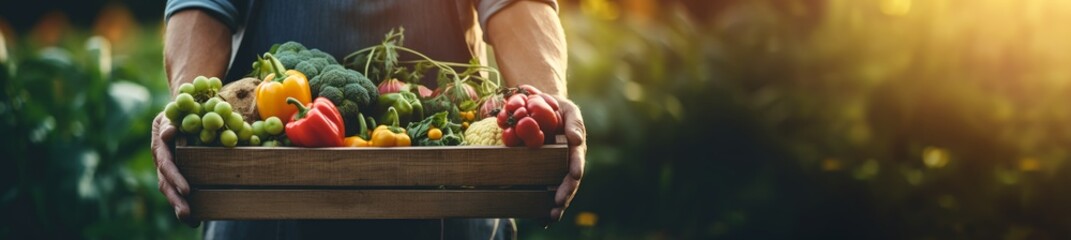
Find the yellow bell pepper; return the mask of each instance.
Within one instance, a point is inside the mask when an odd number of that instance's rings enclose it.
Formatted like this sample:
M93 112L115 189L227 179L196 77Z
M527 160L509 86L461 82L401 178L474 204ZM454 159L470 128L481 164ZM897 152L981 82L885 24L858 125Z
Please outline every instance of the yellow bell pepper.
M397 127L381 125L372 131L370 145L376 147L392 147L411 146L411 139L406 133L404 129Z
M344 138L344 146L349 147L367 147L371 146L371 142L368 141L359 136L353 136L349 137Z
M256 88L256 106L262 120L273 116L277 117L285 123L290 121L293 114L298 110L296 106L287 103L287 98L292 97L304 104L311 103L311 93L308 81L305 75L295 70L287 70L284 77L278 77L274 73L267 75L260 85Z

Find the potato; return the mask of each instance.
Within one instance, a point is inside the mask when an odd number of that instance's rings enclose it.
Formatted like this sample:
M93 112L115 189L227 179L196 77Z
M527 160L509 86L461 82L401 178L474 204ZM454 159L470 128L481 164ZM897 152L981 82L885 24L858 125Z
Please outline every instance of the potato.
M225 101L232 105L233 111L242 115L244 121L251 123L257 120L260 118L255 105L255 90L262 80L255 78L245 78L229 83L223 86L218 95Z

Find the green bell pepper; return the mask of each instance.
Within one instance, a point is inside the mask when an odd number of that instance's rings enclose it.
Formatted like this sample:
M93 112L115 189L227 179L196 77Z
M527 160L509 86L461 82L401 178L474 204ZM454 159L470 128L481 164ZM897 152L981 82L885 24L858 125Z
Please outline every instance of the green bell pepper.
M388 109L394 108L397 113L397 120L401 126L406 126L411 122L415 122L424 119L424 111L423 106L418 96L411 92L404 91L400 92L380 95L377 102L377 116L380 116L380 122L385 123L394 122L392 121L388 121L387 117Z

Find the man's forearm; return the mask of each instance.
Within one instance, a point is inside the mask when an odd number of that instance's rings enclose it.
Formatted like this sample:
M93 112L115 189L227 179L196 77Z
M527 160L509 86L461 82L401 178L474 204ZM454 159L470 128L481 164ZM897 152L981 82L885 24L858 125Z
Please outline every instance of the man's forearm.
M171 91L174 96L179 85L186 82L191 82L195 76L210 76L223 77L229 64L231 49L231 30L221 22L202 10L192 9L179 12L171 16L167 24L165 36L164 53L165 67Z
M530 84L548 93L566 96L567 49L563 30L559 19L552 7L544 3L529 1L519 1L509 6L493 16L487 23L489 38L494 48L495 57L504 78L508 85Z

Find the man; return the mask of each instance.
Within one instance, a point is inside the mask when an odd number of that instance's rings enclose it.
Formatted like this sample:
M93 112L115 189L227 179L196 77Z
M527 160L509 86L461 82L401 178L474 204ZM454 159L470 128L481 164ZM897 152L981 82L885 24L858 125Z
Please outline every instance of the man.
M556 15L557 4L553 0L533 1L507 0L403 0L335 1L169 0L166 9L165 66L173 95L180 83L191 82L195 76L225 76L225 81L238 79L250 71L249 66L256 55L267 51L272 44L294 40L312 48L318 48L339 58L353 51L379 43L386 32L395 27L405 27L405 45L425 53L434 59L456 62L466 62L473 57L484 58L484 39L495 47L495 57L507 85L530 84L557 97L560 103L570 148L570 168L555 196L556 207L548 214L549 219L558 220L573 198L582 177L586 150L584 125L579 109L567 98L565 74L567 57L563 30ZM314 238L335 236L383 238L454 238L503 239L513 237L515 228L510 219L456 219L448 220L306 221L214 221L206 223L205 238ZM191 188L175 167L169 148L176 130L162 114L154 120L152 146L159 177L159 188L174 208L177 217L193 227L200 223L190 219L190 210L185 198ZM488 32L484 37L481 28Z

